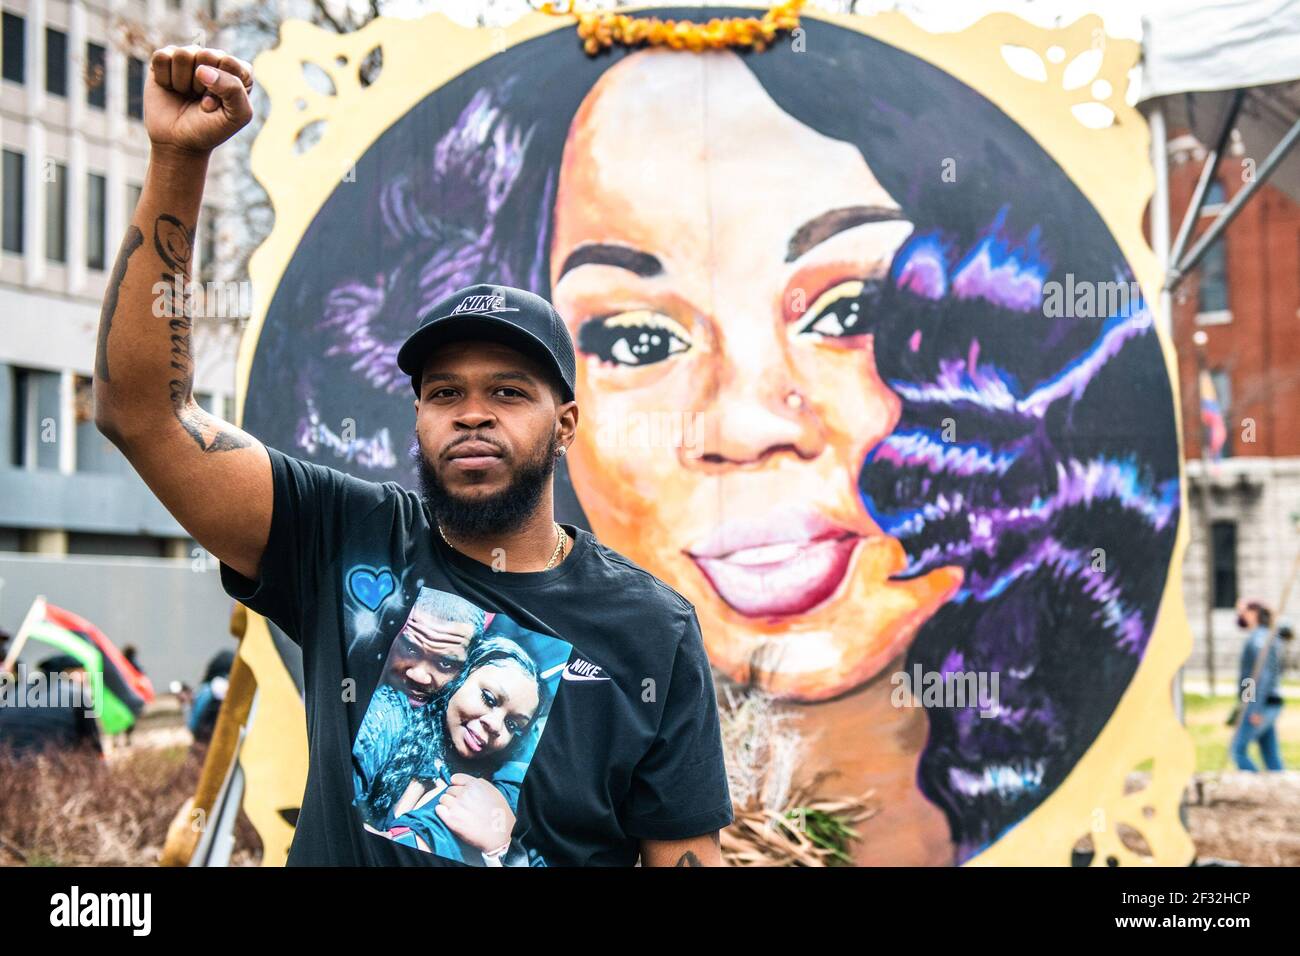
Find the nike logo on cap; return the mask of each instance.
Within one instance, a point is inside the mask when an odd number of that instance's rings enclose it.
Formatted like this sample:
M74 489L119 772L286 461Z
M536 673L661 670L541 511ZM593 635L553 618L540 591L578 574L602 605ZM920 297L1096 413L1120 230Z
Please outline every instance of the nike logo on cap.
M493 294L478 294L469 296L464 299L449 313L453 315L467 312L497 312L520 311L520 309L507 307L504 294L500 293Z

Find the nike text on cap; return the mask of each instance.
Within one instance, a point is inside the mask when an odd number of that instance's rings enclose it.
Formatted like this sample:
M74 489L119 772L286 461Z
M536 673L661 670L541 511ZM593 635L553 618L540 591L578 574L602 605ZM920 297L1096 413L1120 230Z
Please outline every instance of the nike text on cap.
M531 292L504 285L482 283L464 288L444 298L422 313L418 326L400 348L397 357L398 367L411 377L413 389L419 394L419 380L427 357L435 348L453 341L484 339L505 344L533 357L559 378L564 401L574 401L575 357L571 337L564 322L550 303Z

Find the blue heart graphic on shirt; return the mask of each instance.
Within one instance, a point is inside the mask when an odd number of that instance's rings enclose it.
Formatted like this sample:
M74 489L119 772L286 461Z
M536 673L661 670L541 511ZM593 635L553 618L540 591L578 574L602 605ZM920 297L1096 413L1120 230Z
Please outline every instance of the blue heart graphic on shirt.
M348 578L348 586L354 598L371 611L377 610L384 600L395 591L395 578L388 569L378 570L364 566L353 569Z

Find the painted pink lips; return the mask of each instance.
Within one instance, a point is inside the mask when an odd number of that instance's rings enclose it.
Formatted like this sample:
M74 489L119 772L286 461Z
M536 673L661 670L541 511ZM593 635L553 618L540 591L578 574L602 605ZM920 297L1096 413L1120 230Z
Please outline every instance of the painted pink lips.
M777 616L803 613L828 598L844 579L853 551L864 537L829 521L813 509L787 506L757 517L731 520L685 551L696 563L720 597L735 610L747 616Z

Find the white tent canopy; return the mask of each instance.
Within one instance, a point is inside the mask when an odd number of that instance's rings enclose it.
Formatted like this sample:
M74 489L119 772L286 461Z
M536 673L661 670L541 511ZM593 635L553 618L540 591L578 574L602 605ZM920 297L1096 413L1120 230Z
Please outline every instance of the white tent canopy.
M1226 0L1205 4L1188 4L1184 1L1150 6L1143 19L1143 54L1141 88L1138 98L1151 115L1157 166L1159 210L1168 207L1164 135L1167 126L1186 126L1210 151L1208 173L1222 156L1232 129L1236 128L1244 155L1254 161L1247 187L1237 193L1204 237L1185 252L1191 224L1198 215L1209 177L1204 175L1168 256L1168 288L1172 288L1196 263L1265 180L1300 202L1300 151L1292 148L1300 134L1300 0ZM1168 248L1166 237L1155 235L1156 246Z
M1151 5L1143 19L1143 73L1139 101L1181 93L1231 90L1243 87L1266 86L1300 80L1300 4L1292 0L1219 0L1198 6L1184 2Z

